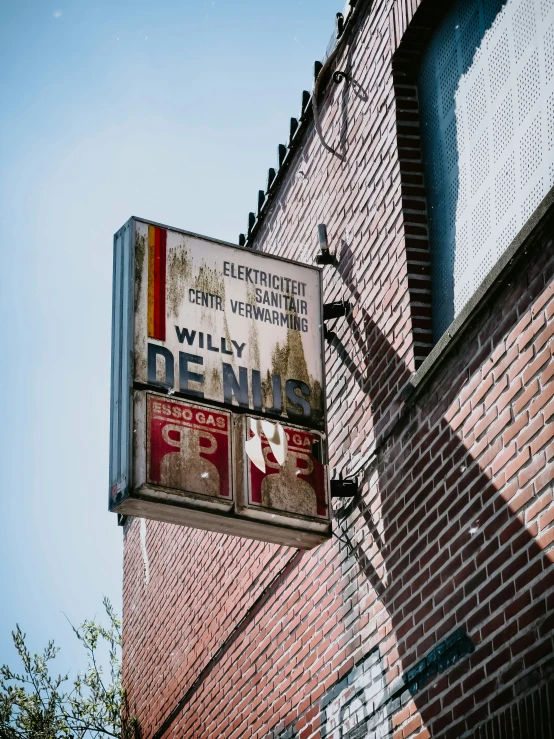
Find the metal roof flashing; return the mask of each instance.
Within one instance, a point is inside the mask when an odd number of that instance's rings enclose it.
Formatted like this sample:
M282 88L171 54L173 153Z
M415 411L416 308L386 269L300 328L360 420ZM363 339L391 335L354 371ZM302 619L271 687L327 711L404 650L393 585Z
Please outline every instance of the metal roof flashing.
M239 245L256 249L255 239L265 218L272 212L272 205L279 192L297 150L301 148L310 126L314 121L313 107L313 94L323 91L331 78L330 69L334 58L347 39L351 37L355 22L363 8L370 8L373 0L347 0L343 13L337 14L337 26L328 46L322 62L318 61L314 62L314 78L311 92L303 90L300 115L298 119L292 118L290 124L290 132L287 145L278 145L278 164L277 169L270 168L266 191L259 190L257 213L249 212L247 232L239 235Z

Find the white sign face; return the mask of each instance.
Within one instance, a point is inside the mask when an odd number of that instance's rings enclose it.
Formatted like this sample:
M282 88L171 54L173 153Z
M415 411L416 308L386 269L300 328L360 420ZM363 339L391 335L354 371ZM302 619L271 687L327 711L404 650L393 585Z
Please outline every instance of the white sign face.
M316 428L324 428L323 397L323 361L320 270L141 221L135 221L134 320L134 382L149 387L164 388L202 402L213 402L235 408L249 409L258 415L288 418L298 425Z

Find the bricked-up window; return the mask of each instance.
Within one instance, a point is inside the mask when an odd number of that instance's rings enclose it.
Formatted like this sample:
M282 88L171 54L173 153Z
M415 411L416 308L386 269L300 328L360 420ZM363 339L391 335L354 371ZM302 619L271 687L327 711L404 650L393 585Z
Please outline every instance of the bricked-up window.
M434 336L437 340L467 303L476 289L554 183L554 0L457 0L435 33L423 57L418 76L418 89L431 240Z

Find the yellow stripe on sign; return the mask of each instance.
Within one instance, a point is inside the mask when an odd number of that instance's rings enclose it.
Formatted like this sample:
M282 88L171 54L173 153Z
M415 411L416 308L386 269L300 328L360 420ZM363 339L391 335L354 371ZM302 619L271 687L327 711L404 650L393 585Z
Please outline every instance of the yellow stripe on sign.
M148 230L148 334L151 338L155 333L154 323L154 273L155 251L155 227L149 225Z

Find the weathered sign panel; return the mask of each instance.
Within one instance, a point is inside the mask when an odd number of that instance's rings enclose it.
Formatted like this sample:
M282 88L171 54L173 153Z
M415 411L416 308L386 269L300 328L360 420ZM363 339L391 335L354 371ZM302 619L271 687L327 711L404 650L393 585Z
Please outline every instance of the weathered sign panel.
M257 510L264 508L271 509L276 513L290 513L327 520L329 515L327 499L325 493L325 472L323 464L314 453L320 443L318 436L313 432L288 426L283 426L288 442L288 450L284 464L280 465L271 448L267 437L262 436L262 450L266 468L264 472L249 459L246 460L247 468L247 484L248 498L245 507L253 516ZM254 435L250 429L247 436Z
M328 484L324 465L325 435L321 270L133 218L116 234L114 242L114 271L110 509L123 513L135 513L196 526L302 546L311 546L329 535ZM303 529L310 534L301 542Z
M283 415L314 427L323 427L322 397L321 288L318 270L159 226L135 221L134 293L135 305L134 338L134 381L144 385L166 387L194 398L252 410L258 414L278 417Z
M146 482L151 485L164 487L176 491L186 491L193 497L199 496L219 507L230 507L232 501L231 430L231 414L224 412L216 412L210 408L193 405L177 399L164 398L148 394L147 399Z

